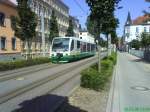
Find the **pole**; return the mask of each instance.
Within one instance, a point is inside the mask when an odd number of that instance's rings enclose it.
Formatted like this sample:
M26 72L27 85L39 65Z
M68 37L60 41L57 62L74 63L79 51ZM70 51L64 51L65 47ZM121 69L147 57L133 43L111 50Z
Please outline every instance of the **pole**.
M41 17L41 22L42 36L42 52L44 57L45 55L45 35L44 22L44 9L42 7L42 11L40 12L42 12Z
M98 72L101 72L101 49L99 43L98 46Z
M112 55L111 54L111 34L109 34L108 37L108 56Z

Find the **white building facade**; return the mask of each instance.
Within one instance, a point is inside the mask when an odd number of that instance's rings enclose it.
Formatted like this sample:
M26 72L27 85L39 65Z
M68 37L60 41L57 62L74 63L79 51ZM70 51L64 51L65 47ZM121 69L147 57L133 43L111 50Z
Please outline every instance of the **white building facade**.
M94 43L95 41L94 36L92 35L87 31L80 31L79 36L79 38L85 40L85 41Z
M79 31L80 33L79 29L80 31L79 26L80 26L79 21L78 19L72 16L70 16L71 21L72 19L73 27L74 35L75 37L79 37Z
M141 35L143 32L150 33L150 19L149 17L145 15L145 16L138 17L138 18L132 21L130 15L130 13L128 13L128 17L124 28L124 42L127 43L131 42L132 40L136 39L140 40Z
M59 31L59 36L65 36L69 25L69 8L60 0L29 0L29 4L32 10L37 14L38 18L38 23L37 30L36 28L37 33L35 41L35 44L32 45L35 47L35 51L38 52L43 53L43 55L48 54L49 52L50 45L49 44L49 37L50 21L51 15L53 10L55 11L55 15L57 19Z

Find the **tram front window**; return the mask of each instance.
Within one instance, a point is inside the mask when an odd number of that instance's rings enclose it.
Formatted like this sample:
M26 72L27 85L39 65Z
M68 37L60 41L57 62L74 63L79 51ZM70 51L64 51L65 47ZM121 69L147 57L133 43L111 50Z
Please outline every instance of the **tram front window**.
M52 51L58 51L56 50L63 51L68 51L69 49L69 38L62 38L58 39L54 39L52 49Z

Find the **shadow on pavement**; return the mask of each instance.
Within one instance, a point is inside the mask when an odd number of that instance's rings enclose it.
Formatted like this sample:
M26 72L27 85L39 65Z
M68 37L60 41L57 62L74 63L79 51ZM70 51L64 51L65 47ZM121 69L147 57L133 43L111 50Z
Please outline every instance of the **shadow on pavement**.
M67 97L60 96L48 94L48 95L39 96L33 99L25 101L20 104L19 103L20 108L13 111L11 112L88 112L80 109L81 108L75 107L69 104L68 99ZM60 106L61 104L61 108Z
M147 61L141 58L139 59L135 59L131 61L136 62L143 62L147 64L150 64L150 62Z

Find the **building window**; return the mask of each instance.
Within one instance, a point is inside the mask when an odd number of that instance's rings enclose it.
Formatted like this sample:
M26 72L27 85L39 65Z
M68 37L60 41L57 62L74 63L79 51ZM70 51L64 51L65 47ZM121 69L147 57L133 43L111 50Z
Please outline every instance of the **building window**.
M71 45L71 52L74 48L74 40L72 40Z
M1 50L5 50L6 48L6 38L5 37L1 37L0 41L1 39L0 43L1 41Z
M126 37L129 38L130 34L128 33L126 33Z
M139 29L140 28L136 27L136 33L139 33Z
M5 16L5 14L1 12L0 13L0 26L4 26Z
M130 33L130 28L128 27L126 31L128 33Z
M12 38L12 50L16 50L16 38Z
M144 32L148 31L147 30L145 26L144 28Z

